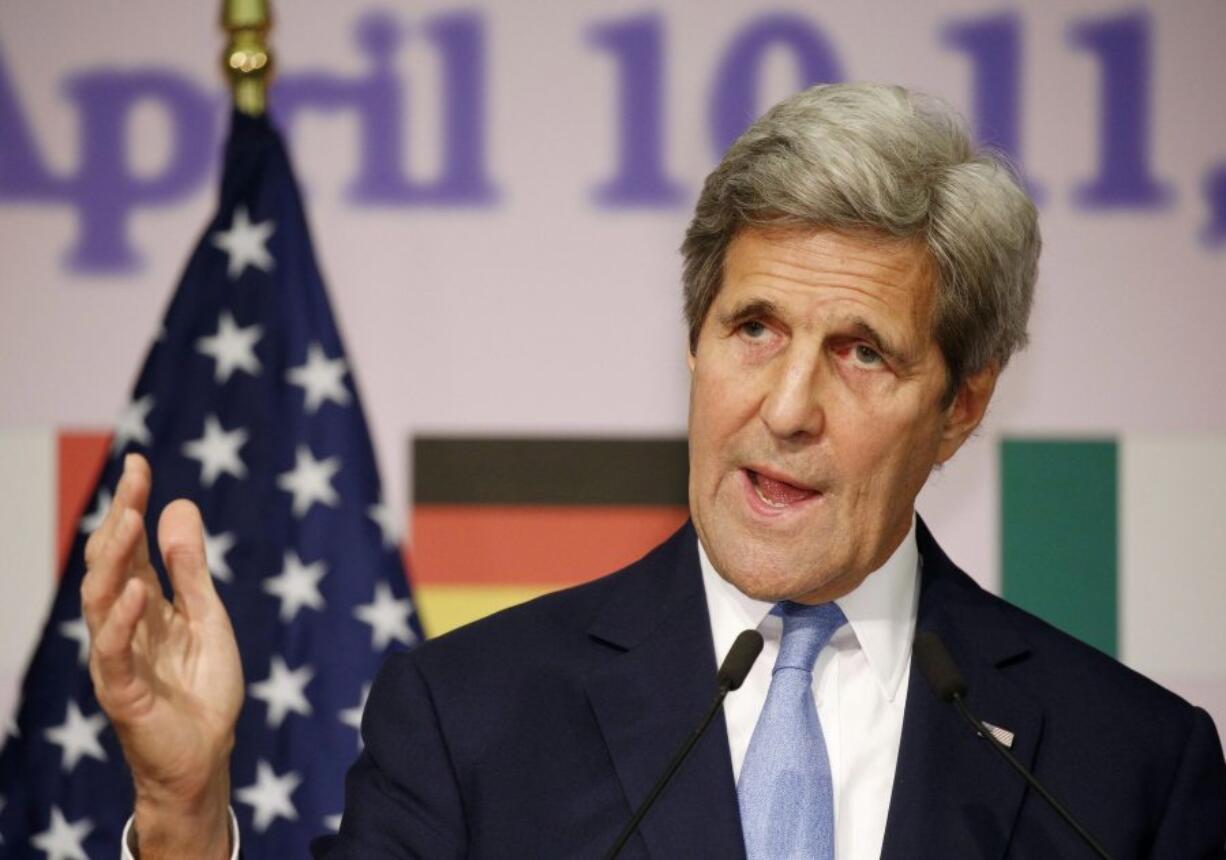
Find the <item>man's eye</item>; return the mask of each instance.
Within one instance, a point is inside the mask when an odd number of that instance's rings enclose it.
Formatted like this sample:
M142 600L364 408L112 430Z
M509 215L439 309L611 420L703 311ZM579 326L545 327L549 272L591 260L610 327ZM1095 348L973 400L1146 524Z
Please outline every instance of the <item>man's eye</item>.
M758 339L768 332L765 324L757 320L750 320L741 324L740 331L751 339Z
M881 355L870 347L864 344L857 344L854 350L856 360L865 365L874 366L884 363Z

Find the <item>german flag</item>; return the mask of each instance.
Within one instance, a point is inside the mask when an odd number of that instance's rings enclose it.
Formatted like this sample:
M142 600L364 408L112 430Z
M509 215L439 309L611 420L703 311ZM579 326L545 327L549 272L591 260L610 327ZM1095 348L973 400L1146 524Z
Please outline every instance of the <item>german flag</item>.
M674 531L687 518L687 450L685 438L537 438L418 437L412 440L413 485L410 561L417 605L429 635L435 635L505 607L560 588L588 581L632 562Z

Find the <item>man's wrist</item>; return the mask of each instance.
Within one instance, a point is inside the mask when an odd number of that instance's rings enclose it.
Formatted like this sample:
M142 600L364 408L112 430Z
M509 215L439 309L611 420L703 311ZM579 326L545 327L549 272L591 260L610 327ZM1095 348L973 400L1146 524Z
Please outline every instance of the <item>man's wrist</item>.
M214 777L201 795L186 799L170 796L160 792L138 789L133 819L133 840L141 860L158 860L162 858L229 858L231 845L229 798L229 772Z
M122 834L121 860L142 860L137 843L134 821L134 817L129 817ZM233 807L228 807L228 826L230 846L228 860L239 860L239 854L241 843L238 830L238 826Z

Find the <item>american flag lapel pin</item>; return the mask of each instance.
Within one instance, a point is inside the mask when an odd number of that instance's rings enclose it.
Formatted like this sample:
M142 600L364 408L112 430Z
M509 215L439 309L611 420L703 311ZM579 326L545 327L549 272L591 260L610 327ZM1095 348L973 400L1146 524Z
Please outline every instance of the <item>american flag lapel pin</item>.
M1015 734L1008 730L994 725L985 721L983 725L1001 745L1007 748L1011 748L1014 742Z

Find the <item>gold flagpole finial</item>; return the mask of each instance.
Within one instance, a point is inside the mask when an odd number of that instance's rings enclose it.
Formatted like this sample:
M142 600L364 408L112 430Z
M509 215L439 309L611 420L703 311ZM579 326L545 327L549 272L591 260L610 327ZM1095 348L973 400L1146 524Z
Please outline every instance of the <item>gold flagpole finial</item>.
M261 116L266 110L266 89L272 70L272 59L266 43L266 36L270 25L269 0L223 0L222 25L230 36L223 55L223 66L231 85L235 109L250 116Z

